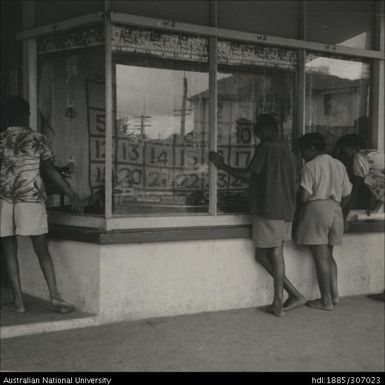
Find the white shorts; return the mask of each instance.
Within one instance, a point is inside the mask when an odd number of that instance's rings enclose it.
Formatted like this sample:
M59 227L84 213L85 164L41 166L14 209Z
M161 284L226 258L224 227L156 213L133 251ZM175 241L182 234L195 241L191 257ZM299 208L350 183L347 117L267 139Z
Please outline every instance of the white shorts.
M306 203L300 212L300 216L298 220L298 225L295 238L298 245L318 245L322 244L335 245L341 245L344 229L344 223L342 211L340 204L332 200L317 200Z
M42 235L48 233L48 229L46 208L44 202L32 203L23 202L17 203L10 203L0 199L1 208L0 213L0 237L5 237L17 235L26 236Z

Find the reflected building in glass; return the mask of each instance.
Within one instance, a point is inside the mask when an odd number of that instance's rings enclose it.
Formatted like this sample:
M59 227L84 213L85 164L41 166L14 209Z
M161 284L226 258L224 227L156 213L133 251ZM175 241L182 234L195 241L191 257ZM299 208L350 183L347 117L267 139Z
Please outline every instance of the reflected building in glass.
M335 143L341 136L354 133L359 134L365 141L368 146L370 142L370 97L371 92L370 71L370 63L358 60L344 60L340 58L326 57L308 53L305 66L306 76L306 132L318 132L325 136L328 152L333 152Z

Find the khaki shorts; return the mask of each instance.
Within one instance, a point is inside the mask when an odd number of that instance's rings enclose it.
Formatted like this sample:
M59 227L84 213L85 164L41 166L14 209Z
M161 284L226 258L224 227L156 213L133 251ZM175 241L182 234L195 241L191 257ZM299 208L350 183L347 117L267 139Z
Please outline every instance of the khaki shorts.
M283 220L273 220L258 216L253 216L252 239L255 247L260 248L271 248L280 246L282 242L291 239L291 223Z
M295 238L297 244L304 245L318 245L322 244L339 245L342 243L342 239L344 228L344 224L342 210L340 204L332 200L317 200L306 203L299 215L297 228Z
M26 236L40 235L48 233L48 229L46 208L44 203L29 203L25 202L15 203L10 203L0 199L1 208L0 215L0 237L5 237L17 235Z

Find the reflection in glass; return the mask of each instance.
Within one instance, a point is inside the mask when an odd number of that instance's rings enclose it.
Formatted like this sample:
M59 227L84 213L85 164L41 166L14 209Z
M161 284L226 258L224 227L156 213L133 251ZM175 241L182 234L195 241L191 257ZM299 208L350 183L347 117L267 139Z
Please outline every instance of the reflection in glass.
M370 142L371 133L370 108L370 65L366 62L324 57L308 53L306 63L306 132L318 132L325 136L328 152L332 152L337 139L344 135L355 133L360 135L368 146Z
M115 55L116 87L116 125L113 137L113 215L208 213L208 170L207 161L208 139L208 75L207 68L199 62L207 62L207 57L199 56L205 40L201 39L193 41L188 37L143 31L117 29L115 33L115 51L125 54Z
M279 123L282 137L291 145L293 132L293 122L295 110L296 52L279 48L259 46L248 44L220 41L218 45L218 60L219 64L218 83L218 152L224 156L225 162L234 167L246 167L253 157L255 145L260 141L253 135L253 127L258 115L264 113L270 113L275 116ZM218 213L240 213L248 211L247 202L249 188L248 184L218 169L218 180L217 184L218 198Z
M68 36L49 37L38 42L38 113L39 128L48 138L49 144L55 155L55 165L75 191L83 198L88 200L88 205L85 209L85 213L98 214L104 214L104 190L105 186L104 161L100 155L100 147L95 149L95 143L105 143L105 122L104 49L89 48L85 50L76 49L68 50L67 38L75 49L74 40L82 47L87 43L97 42L98 31L92 28L86 33L81 33L76 40L72 31ZM66 211L70 210L70 204L69 199L61 194L60 190L46 181L46 185L48 196L47 207L55 210ZM82 41L82 37L87 38L87 42ZM99 40L103 41L102 36Z

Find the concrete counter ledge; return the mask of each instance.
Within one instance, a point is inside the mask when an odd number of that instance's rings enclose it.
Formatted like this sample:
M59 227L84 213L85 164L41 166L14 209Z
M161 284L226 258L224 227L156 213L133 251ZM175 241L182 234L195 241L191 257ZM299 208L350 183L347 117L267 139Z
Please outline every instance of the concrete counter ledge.
M192 228L175 228L153 229L117 230L110 231L80 227L57 225L50 225L49 236L51 239L76 241L89 243L102 244L139 243L170 241L198 240L221 239L251 238L251 225L235 226L223 226ZM348 223L345 233L380 233L385 231L385 221L353 221Z

